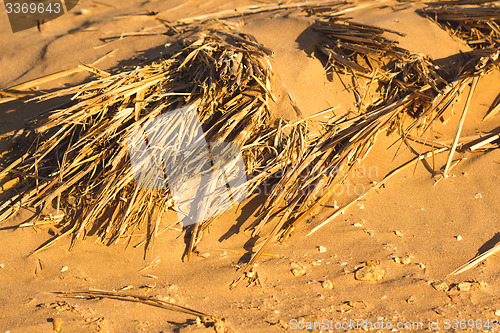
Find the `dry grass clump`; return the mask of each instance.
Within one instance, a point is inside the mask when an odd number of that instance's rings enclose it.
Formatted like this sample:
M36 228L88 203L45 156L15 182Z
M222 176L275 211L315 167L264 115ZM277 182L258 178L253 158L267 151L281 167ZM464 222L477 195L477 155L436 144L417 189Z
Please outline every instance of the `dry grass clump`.
M434 20L453 35L466 41L473 48L500 48L500 8L496 2L488 1L439 1L434 3L430 2L426 8L419 10L421 14L425 15Z
M106 244L116 243L124 236L128 242L132 234L142 227L149 242L157 232L159 223L166 210L172 207L171 195L168 190L150 190L135 186L128 152L127 139L137 126L160 115L189 104L196 104L207 141L231 141L243 147L243 155L249 175L262 172L273 165L274 151L266 148L266 141L259 142L258 138L271 130L268 106L272 76L272 71L268 58L270 51L257 43L251 36L224 31L195 29L178 36L175 43L169 48L170 56L155 63L113 75L107 75L79 86L45 95L40 99L49 99L69 94L73 95L69 104L50 113L47 117L33 121L16 139L12 149L3 155L0 182L15 184L5 195L1 210L1 219L5 220L21 207L36 208L38 219L51 219L61 230L60 234L38 249L44 248L65 235L72 234L73 242L94 233ZM250 181L251 189L259 185L266 177Z
M309 218L335 191L361 163L370 150L378 133L385 129L398 132L405 143L414 131L420 139L435 121L453 104L457 96L472 80L492 70L498 57L498 50L469 54L466 61L441 66L427 56L412 53L398 46L397 41L388 38L387 34L401 34L394 31L354 22L347 18L329 15L326 19L317 20L312 28L325 36L317 47L327 58L327 69L353 76L354 93L358 100L358 114L348 114L330 119L324 126L322 134L311 141L298 161L290 165L263 206L261 218L253 233L258 234L275 218L271 231L261 235L267 239L259 248L246 268L247 277L252 274L253 265L269 242L276 239L286 239L295 226ZM379 98L365 104L366 91L361 90L360 79L369 85L376 84ZM413 162L432 155L432 152L418 157ZM450 149L446 147L433 151L437 153ZM331 216L335 216L344 208L340 208ZM322 223L314 231L326 224Z
M469 46L475 50L476 59L472 60L468 63L474 65L479 64L485 67L488 62L490 67L500 66L499 58L500 42L500 8L496 1L441 1L428 3L427 7L418 11L422 14L426 16L438 23L444 29L448 31L451 35L459 38L467 42ZM492 117L500 111L500 93L483 119L485 120ZM477 57L483 58L479 61Z

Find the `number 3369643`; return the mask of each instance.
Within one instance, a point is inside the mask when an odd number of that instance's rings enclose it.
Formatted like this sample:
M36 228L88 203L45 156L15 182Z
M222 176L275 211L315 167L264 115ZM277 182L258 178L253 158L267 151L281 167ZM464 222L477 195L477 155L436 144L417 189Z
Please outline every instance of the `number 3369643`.
M35 13L39 14L48 13L54 13L56 14L61 13L62 9L61 8L61 3L50 3L46 4L42 3L21 3L15 2L17 3L5 3L7 13L10 14L12 13L17 14L23 13L24 14L30 13L34 14Z
M495 330L499 328L499 324L498 320L484 320L476 319L478 320L470 319L468 320L464 319L460 320L456 319L444 319L444 329L448 330L449 329L455 329L453 330L460 329L464 330L467 329L477 330L486 329L493 329Z

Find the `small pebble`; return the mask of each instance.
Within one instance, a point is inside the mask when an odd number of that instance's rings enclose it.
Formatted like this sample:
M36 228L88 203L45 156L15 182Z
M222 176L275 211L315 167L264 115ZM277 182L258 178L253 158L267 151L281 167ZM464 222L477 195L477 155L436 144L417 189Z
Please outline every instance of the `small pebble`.
M5 267L4 264L0 264L0 269L3 269Z
M358 302L354 301L347 301L346 304L351 307L353 308L357 308L356 307L358 304Z
M365 208L363 204L362 203L358 203L358 205L357 205L360 209L364 209Z
M483 281L476 281L479 285L480 288L485 288L487 287L487 283Z
M427 267L422 263L421 263L416 264L420 267L418 268L424 269Z
M476 193L474 197L476 198L474 199L481 199L482 197L481 193Z
M459 235L457 236L456 237L457 242L458 241L462 241L463 239L463 237Z
M365 281L379 281L383 279L385 275L385 271L379 267L377 266L366 266L357 270L355 273L355 278L356 280Z
M360 223L354 223L353 226L356 227L361 227L364 226Z
M287 323L284 321L280 319L278 322L279 326L281 326L284 330L288 330L288 326L289 327Z
M495 313L496 316L500 316L500 309L498 310L496 310Z
M397 235L397 236L402 238L403 237L403 233L401 231L397 230L394 231L395 235Z
M469 282L462 282L457 285L457 289L460 291L469 292L472 286L473 285Z
M61 331L62 321L60 317L57 317L52 319L53 327L53 332L59 332Z
M407 265L411 263L411 258L408 256L404 256L406 257L394 257L393 260L397 263L403 265Z
M327 251L326 247L322 246L319 246L318 249L319 253L325 253Z
M199 253L198 256L199 256L206 259L210 257L210 253L206 252L201 252L203 253Z
M331 281L330 280L326 280L322 282L321 281L321 285L324 289L331 290L333 289L333 285Z
M317 260L312 262L311 263L312 266L317 266L321 265L321 260Z
M415 299L416 300L414 296L411 296L405 301L410 304L415 303Z
M299 269L295 268L291 270L292 274L296 277L305 275L306 274L306 270L302 268L303 269Z
M449 287L447 283L443 281L434 281L436 282L432 282L431 284L434 289L440 291L448 291L449 289Z
M333 208L335 209L339 209L339 207L336 200L335 202L334 200Z
M61 272L65 272L68 271L69 268L67 266L63 266L61 269Z

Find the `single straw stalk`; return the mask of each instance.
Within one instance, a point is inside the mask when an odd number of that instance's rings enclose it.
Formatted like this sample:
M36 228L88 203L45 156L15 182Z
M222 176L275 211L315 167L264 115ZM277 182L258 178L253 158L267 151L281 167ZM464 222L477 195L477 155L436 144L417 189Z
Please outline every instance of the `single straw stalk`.
M473 94L476 88L477 83L480 77L481 76L474 76L471 87L461 116L457 129L456 135L451 148L446 165L443 172L443 178L449 177L448 176L449 169L458 143L465 119L470 103Z

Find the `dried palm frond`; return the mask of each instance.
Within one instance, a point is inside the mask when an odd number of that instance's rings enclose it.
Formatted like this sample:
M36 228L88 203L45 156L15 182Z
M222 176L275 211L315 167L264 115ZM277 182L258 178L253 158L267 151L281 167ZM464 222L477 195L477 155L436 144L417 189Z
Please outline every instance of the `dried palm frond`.
M133 231L147 226L147 246L158 229L158 224L166 210L172 207L172 196L168 189L153 190L136 186L129 158L128 139L135 127L185 105L196 104L207 141L231 141L243 147L243 155L249 175L265 171L273 166L268 160L276 159L275 152L267 148L269 138L258 145L249 145L271 130L268 103L270 97L272 70L268 57L269 51L248 35L216 30L199 30L178 36L178 42L170 47L179 51L153 64L98 79L82 85L42 96L41 100L72 94L70 105L53 111L45 118L34 120L15 141L11 150L2 156L3 169L0 173L0 182L5 183L14 179L18 182L6 193L0 209L0 218L4 220L16 212L18 206L36 208L40 217L51 213L54 209L64 213L64 218L56 223L62 232L38 249L44 248L65 235L73 234L73 242L90 233L95 234L105 243L115 243L125 236L129 240ZM255 188L265 178L249 181Z
M495 2L485 1L464 2L462 1L443 1L441 2L429 3L427 7L419 10L420 13L436 21L445 29L449 31L454 35L466 41L473 48L494 48L498 49L500 46L500 8Z
M325 19L318 20L312 27L325 37L318 45L318 49L328 57L327 67L373 82L377 82L380 98L359 111L362 113L350 118L346 115L332 120L325 126L325 131L317 139L312 141L300 160L290 165L262 208L262 218L254 230L255 235L261 233L265 225L275 218L271 232L262 234L267 239L258 249L245 269L246 274L251 272L254 264L267 245L273 240L280 237L284 240L296 225L308 219L312 213L334 193L335 189L343 183L363 160L370 150L378 133L385 129L398 131L404 140L411 131L418 130L420 136L427 131L432 123L444 113L456 97L472 79L492 70L492 66L498 55L498 50L488 49L471 54L465 63L453 64L459 68L446 68L438 65L429 57L412 53L398 46L398 42L384 36L389 33L403 35L395 31L354 22L340 16L329 16ZM403 129L407 118L414 119ZM420 155L415 161L422 160ZM356 95L362 96L359 90Z

